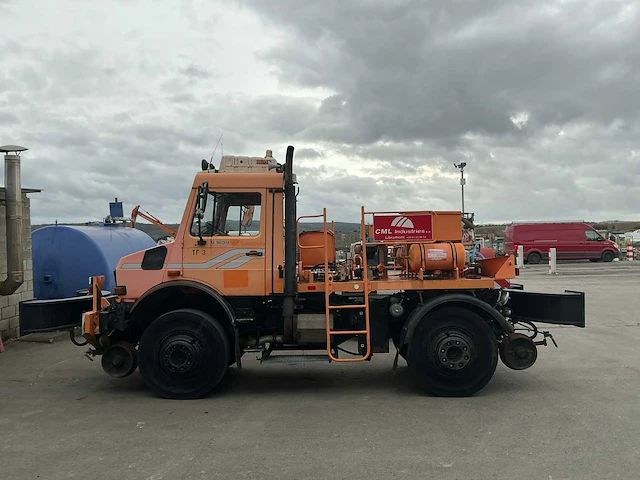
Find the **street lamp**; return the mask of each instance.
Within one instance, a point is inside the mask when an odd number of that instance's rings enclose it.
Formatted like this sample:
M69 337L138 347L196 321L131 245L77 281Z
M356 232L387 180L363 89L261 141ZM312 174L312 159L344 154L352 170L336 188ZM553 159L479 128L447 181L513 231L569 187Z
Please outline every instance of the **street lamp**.
M454 164L455 167L460 169L461 173L461 177L460 181L462 198L462 214L464 215L465 211L464 200L464 186L466 182L465 178L464 177L464 169L466 166L466 162L463 162L459 164Z

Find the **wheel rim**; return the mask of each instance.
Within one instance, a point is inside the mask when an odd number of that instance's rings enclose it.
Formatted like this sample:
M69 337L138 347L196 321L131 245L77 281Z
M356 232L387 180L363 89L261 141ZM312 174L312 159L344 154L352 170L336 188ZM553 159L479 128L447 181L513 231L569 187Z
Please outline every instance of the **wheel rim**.
M183 378L193 375L201 366L205 351L203 344L197 337L190 332L178 332L165 338L158 350L158 357L161 369L167 375L174 378L178 377Z
M440 369L450 373L458 372L468 367L476 355L475 341L464 331L456 329L448 329L434 335L429 343L429 350L430 354Z

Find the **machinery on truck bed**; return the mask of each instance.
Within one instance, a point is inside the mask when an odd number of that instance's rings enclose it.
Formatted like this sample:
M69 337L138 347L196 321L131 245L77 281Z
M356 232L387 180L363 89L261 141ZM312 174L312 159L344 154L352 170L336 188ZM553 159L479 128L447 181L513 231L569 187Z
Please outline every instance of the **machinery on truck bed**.
M70 327L79 321L69 315L82 315L82 334L90 346L88 357L100 355L104 371L116 377L128 376L138 367L148 386L162 398L196 398L212 392L232 363L240 367L243 354L256 351L262 362L323 360L336 363L368 361L374 354L389 352L390 339L395 346L394 369L401 355L427 393L444 396L466 396L477 392L491 380L499 355L506 366L517 370L531 367L537 358L537 345L546 345L550 333L537 330L535 322L585 327L584 293L530 293L509 282L516 274L513 255L466 261L459 211L371 212L361 208L361 241L348 261L336 261L333 232L325 209L319 216L296 216L296 180L293 170L293 147L288 147L285 165L277 163L269 150L264 158L224 156L218 171L204 159L201 172L196 173L175 241L126 256L117 264L115 291L103 292L104 277L90 278L90 295L72 307L57 307L47 312L47 328ZM322 230L299 233L299 220L322 218ZM45 313L42 305L39 310L23 309L33 332Z

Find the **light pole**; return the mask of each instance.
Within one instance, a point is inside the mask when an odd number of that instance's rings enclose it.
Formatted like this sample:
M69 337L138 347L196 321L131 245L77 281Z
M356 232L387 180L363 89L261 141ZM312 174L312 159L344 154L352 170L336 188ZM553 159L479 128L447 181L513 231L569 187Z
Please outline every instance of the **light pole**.
M465 211L464 200L464 186L466 182L464 176L464 169L466 166L466 162L463 162L459 164L454 164L455 167L460 169L461 173L460 186L461 184L462 205L462 214L464 215Z

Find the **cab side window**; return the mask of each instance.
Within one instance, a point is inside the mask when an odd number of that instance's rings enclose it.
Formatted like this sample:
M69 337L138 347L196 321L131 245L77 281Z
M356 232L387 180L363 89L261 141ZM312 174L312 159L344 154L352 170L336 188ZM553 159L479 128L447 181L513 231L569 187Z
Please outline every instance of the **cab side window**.
M219 192L209 191L201 227L202 236L257 236L260 232L261 198L261 194L256 192ZM194 216L191 227L191 235L198 236L198 219Z
M585 232L587 241L588 240L598 240L599 235L594 231L592 230L586 230Z

